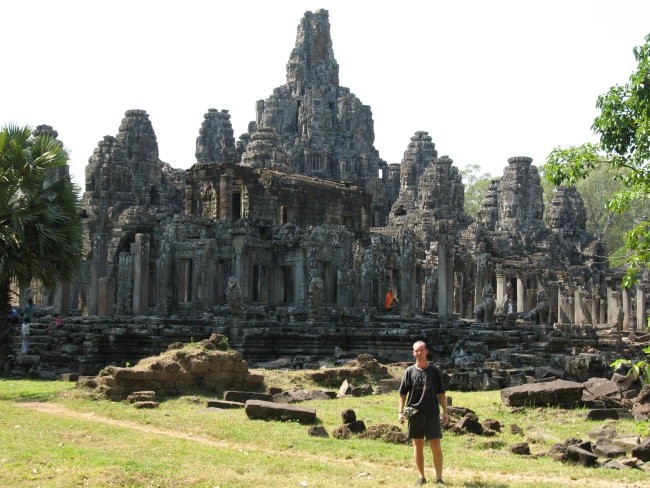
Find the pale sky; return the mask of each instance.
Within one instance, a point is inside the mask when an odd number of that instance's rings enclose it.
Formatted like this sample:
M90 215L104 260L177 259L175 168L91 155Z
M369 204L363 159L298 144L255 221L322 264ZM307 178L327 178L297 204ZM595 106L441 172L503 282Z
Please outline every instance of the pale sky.
M403 0L396 2L348 0L184 0L58 0L2 1L0 35L4 61L1 82L0 124L52 125L70 152L72 178L84 189L84 169L97 143L106 135L115 135L127 109L143 109L149 114L159 145L160 159L177 168L189 168L194 162L195 145L204 114L210 108L229 110L236 139L255 117L255 101L269 97L273 89L286 83L286 63L295 44L297 28L305 12L328 9L335 57L339 65L340 82L373 110L376 149L387 163L400 163L411 136L417 131L429 131L440 155L449 155L460 169L472 163L499 177L511 156L529 156L540 167L552 148L595 140L591 130L597 96L615 84L625 84L636 65L632 51L650 31L650 0L502 0Z

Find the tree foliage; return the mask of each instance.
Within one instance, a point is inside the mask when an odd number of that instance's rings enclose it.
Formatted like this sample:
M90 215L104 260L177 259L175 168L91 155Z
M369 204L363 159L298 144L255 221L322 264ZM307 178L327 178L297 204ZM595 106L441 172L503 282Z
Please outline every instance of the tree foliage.
M480 165L470 164L460 171L465 188L465 203L464 208L466 213L475 218L479 209L486 192L492 179L490 173L481 173Z
M589 143L567 148L555 148L548 157L544 170L545 174L555 185L564 184L572 185L592 174L596 169L605 166L610 170L610 174L616 177L622 186L607 200L606 209L621 215L634 206L647 206L650 193L650 33L645 39L645 43L632 49L638 66L624 85L614 86L598 97L596 105L600 111L591 128L599 139L597 143ZM629 286L636 280L639 270L650 262L650 223L646 214L623 236L628 253L626 260L628 266L623 285Z
M34 279L49 287L72 280L81 262L82 229L78 204L78 191L71 183L69 177L61 177L57 170L68 163L68 154L61 142L50 133L33 133L30 128L7 125L0 130L0 305L2 309L0 319L0 337L6 333L6 320L10 295L10 286L13 281L25 287Z

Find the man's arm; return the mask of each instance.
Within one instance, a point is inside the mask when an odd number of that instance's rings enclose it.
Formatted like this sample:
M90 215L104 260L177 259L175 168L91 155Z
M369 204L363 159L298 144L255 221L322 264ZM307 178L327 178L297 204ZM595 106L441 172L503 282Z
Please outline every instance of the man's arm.
M446 395L444 392L437 395L439 404L442 408L442 424L445 425L449 422L449 416Z
M399 397L398 412L398 420L402 423L404 422L404 418L403 413L406 401L406 395L401 395L400 393Z

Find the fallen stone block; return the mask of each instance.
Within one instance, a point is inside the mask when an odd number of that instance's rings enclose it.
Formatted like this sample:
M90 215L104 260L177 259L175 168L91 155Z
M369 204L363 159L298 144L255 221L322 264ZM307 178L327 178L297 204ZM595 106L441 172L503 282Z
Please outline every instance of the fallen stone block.
M314 424L316 421L316 410L311 408L303 407L287 404L282 404L257 400L248 400L245 404L245 412L250 419L286 421L295 421L304 424Z
M528 384L506 388L501 391L501 398L503 403L508 406L545 406L549 405L566 406L572 406L577 405L581 398L584 388L584 384L563 380L557 380L549 382Z
M639 445L632 450L632 456L633 456L644 462L650 461L650 438L649 438Z
M155 391L139 391L131 393L127 397L127 402L130 403L153 401L155 400L156 395Z
M568 445L566 453L565 458L569 461L579 464L586 467L597 466L597 456L590 452L575 445Z
M602 420L611 419L618 420L619 416L616 409L610 409L604 408L606 409L593 409L587 412L586 416L586 420Z
M244 402L240 402L221 400L217 400L213 399L207 401L207 408L227 409L244 408L245 404Z
M157 408L159 407L159 403L155 401L137 401L133 403L133 407L140 409L150 409Z
M349 429L352 433L357 434L364 432L366 429L365 423L361 420L355 420L355 421L345 424Z
M248 400L252 400L273 401L273 395L265 393L258 392L244 391L225 391L223 395L223 399L227 401L240 403L244 404Z

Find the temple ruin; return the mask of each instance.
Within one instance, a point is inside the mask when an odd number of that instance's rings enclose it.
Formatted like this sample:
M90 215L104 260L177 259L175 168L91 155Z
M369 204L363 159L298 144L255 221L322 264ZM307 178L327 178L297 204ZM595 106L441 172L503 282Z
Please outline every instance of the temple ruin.
M103 354L102 359L136 356L139 349L156 350L175 340L224 332L246 357L261 360L281 356L333 352L336 347L403 352L405 340L423 335L442 344L436 353L449 355L457 346L461 329L466 335L498 321L501 327L523 320L538 327L539 335L548 334L555 324L618 324L623 331L646 322L644 279L635 288L636 295L620 287L620 275L609 269L602 245L587 234L585 211L581 196L572 188L559 188L544 208L539 172L530 157L510 157L501 177L493 179L475 220L464 212L464 188L459 170L450 156L439 154L431 134L418 130L407 142L401 164L387 164L375 148L372 109L339 83L339 68L333 53L328 11L307 12L298 27L295 47L287 64L286 83L255 104L255 119L236 141L228 110L207 110L196 141L196 163L185 171L160 161L155 131L145 110L127 110L116 135L103 137L88 162L83 200L86 254L82 279L74 285L37 297L37 303L53 306L65 316L78 315L94 319L92 329L103 337L75 357ZM398 317L386 315L383 302L387 289L392 288L399 299ZM161 333L172 321L185 327L181 332ZM514 333L509 339L516 344L522 337Z

